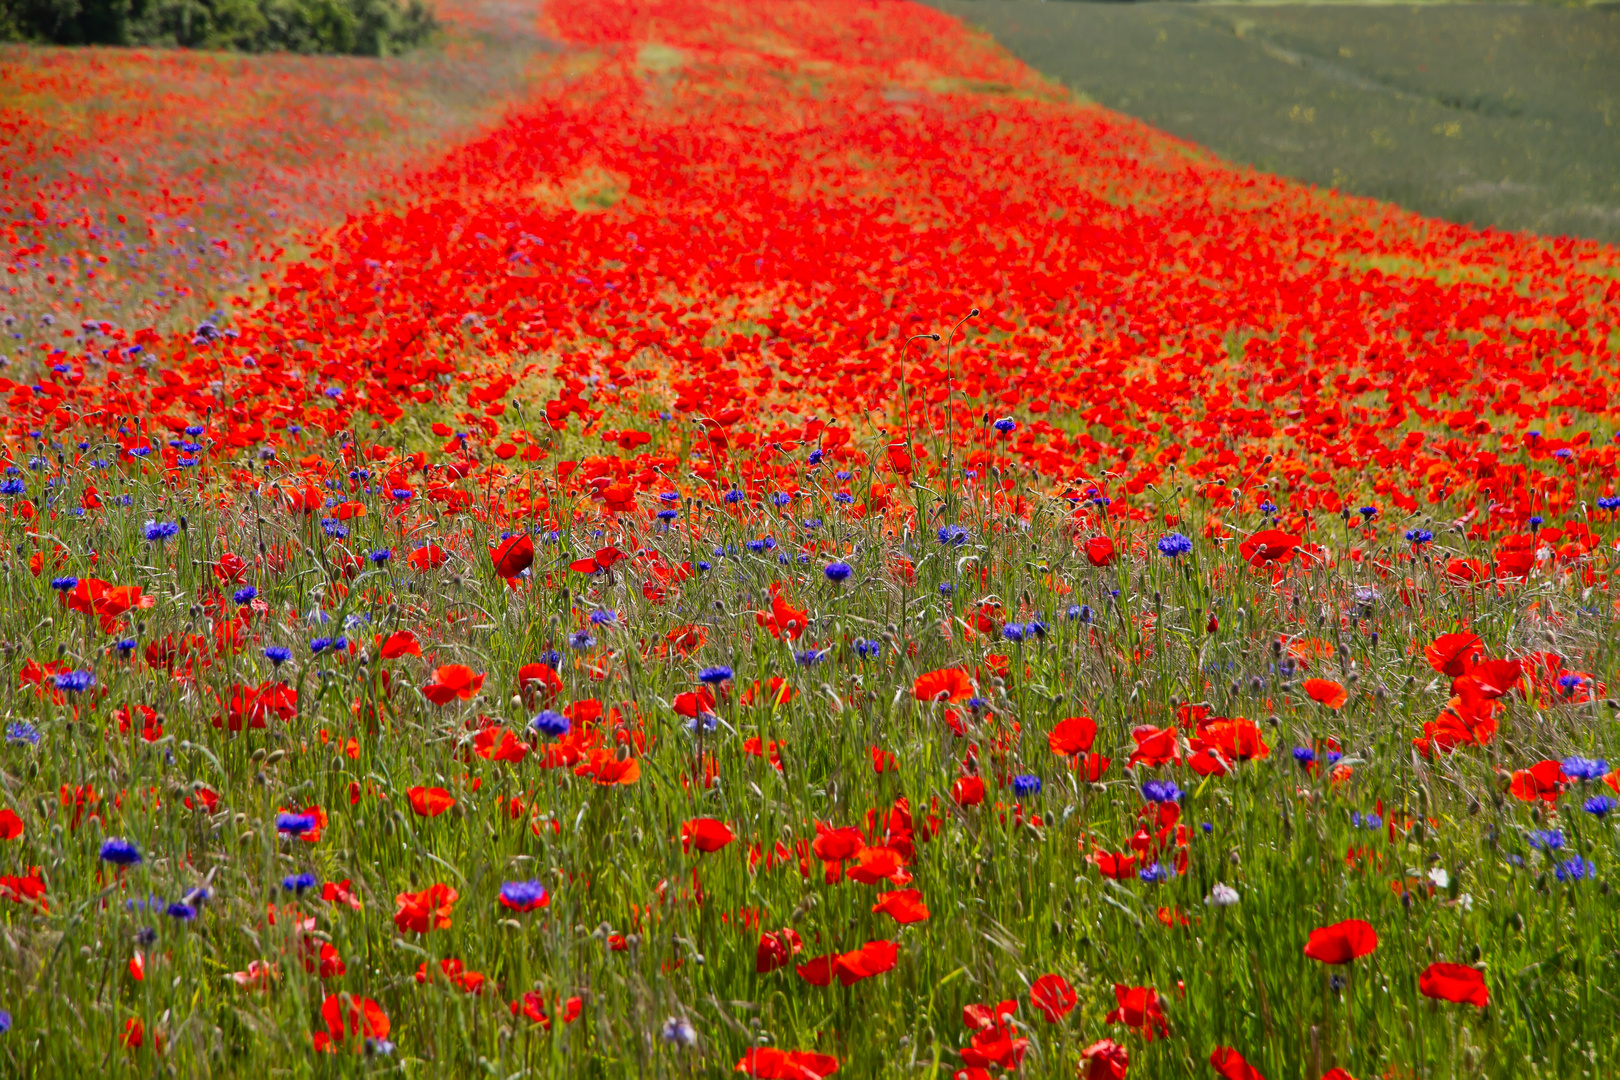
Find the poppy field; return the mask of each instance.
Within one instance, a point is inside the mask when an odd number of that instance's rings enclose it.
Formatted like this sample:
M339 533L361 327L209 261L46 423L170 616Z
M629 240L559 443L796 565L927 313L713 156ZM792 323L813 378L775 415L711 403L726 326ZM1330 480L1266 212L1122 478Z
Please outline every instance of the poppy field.
M1065 93L947 15L901 0L552 0L524 14L557 49L524 61L519 90L405 157L320 134L361 108L299 119L285 169L260 135L221 184L183 162L198 108L247 109L229 88L201 95L181 126L156 97L86 140L73 78L2 97L6 250L0 645L0 1068L6 1075L833 1076L1322 1078L1605 1077L1620 1060L1620 897L1614 893L1620 766L1616 347L1620 250L1590 241L1473 230L1248 171ZM168 249L149 274L130 251L181 193L201 247L251 218L230 269ZM96 172L139 137L153 156L123 188ZM115 81L161 54L94 54ZM308 192L272 221L257 191Z

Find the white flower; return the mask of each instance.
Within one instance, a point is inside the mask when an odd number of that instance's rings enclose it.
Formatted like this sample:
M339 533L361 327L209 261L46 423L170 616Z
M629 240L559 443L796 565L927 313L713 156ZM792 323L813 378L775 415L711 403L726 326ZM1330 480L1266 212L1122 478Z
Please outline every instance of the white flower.
M1449 874L1444 868L1436 867L1429 871L1428 875L1429 879L1436 888L1443 889L1447 888L1449 884Z
M1221 882L1217 882L1213 887L1210 894L1205 901L1206 905L1217 907L1226 907L1236 905L1240 899L1239 893L1233 888Z

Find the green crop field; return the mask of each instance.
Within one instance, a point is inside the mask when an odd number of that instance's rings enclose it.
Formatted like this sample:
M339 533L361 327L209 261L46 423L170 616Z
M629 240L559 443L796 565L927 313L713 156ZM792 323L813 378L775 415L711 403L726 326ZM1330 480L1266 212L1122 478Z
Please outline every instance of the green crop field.
M1102 4L1024 0L927 0L935 6L988 31L1021 59L1089 98L1258 169L1393 202L1446 220L1620 241L1620 5L1583 8L1507 4L1386 5Z

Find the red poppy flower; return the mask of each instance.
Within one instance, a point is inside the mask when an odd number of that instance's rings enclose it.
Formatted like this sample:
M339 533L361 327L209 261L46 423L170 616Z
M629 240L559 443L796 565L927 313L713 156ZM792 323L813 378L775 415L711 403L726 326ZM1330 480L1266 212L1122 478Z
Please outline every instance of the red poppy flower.
M1303 950L1305 955L1324 963L1334 965L1344 964L1371 953L1378 947L1378 937L1372 926L1363 920L1351 919L1313 930Z
M523 761L531 749L529 744L518 739L508 730L496 727L482 729L475 737L473 745L475 753L480 757L489 760L517 764Z
M694 847L700 852L709 853L721 850L735 839L735 834L725 823L713 818L696 818L683 823L681 827L681 839L683 852L689 852Z
M22 836L24 829L24 824L21 818L10 808L0 809L0 840L12 840Z
M315 1051L331 1051L351 1039L357 1043L366 1039L386 1039L391 1029L389 1018L378 1003L368 998L349 998L346 1005L345 996L335 995L326 996L321 1007L321 1014L328 1031L313 1033Z
M1040 977L1032 984L1030 993L1032 1006L1043 1015L1048 1023L1057 1023L1074 1009L1078 1000L1076 992L1067 980L1056 974L1048 974Z
M407 797L413 812L422 817L436 817L452 808L457 802L446 789L439 787L427 787L415 786L407 789Z
M1178 734L1174 727L1163 729L1145 725L1133 728L1132 735L1136 746L1127 763L1128 767L1143 765L1155 767L1174 762L1180 762L1181 756Z
M1093 744L1097 731L1096 723L1090 717L1074 717L1061 720L1048 735L1048 744L1052 752L1061 756L1070 756L1089 751Z
M1125 1080L1129 1063L1129 1055L1125 1047L1110 1039L1101 1039L1082 1049L1080 1056L1082 1064L1078 1080Z
M838 1071L839 1063L835 1057L803 1051L783 1051L776 1048L762 1047L749 1049L735 1066L734 1072L769 1080L819 1080Z
M930 920L931 914L922 900L920 891L915 889L903 889L879 894L878 901L871 909L874 913L886 914L902 925Z
M802 942L797 932L789 927L772 934L762 934L756 950L756 973L763 975L779 969L789 963L792 956L799 954L802 950Z
M859 830L852 827L831 828L817 821L816 828L818 834L810 847L817 858L825 862L838 862L852 858L859 854L866 846L864 836Z
M982 778L975 776L963 776L954 781L951 790L951 798L960 806L972 806L981 804L985 797L985 786Z
M1300 537L1278 529L1267 529L1251 535L1239 545L1239 554L1252 565L1259 566L1289 561L1302 542Z
M1217 1046L1210 1056L1210 1063L1225 1080L1264 1080L1263 1076L1255 1067L1248 1063L1238 1051L1231 1047Z
M1107 536L1100 535L1090 538L1085 545L1085 554L1090 565L1100 568L1110 565L1115 556L1115 546L1112 540Z
M968 673L959 668L945 668L925 673L914 680L914 695L917 700L928 702L965 700L973 695L973 685Z
M1302 682L1301 687L1311 699L1333 710L1341 708L1347 702L1347 692L1344 686L1334 680L1310 678Z
M1454 677L1466 675L1483 648L1483 641L1476 635L1469 633L1454 633L1441 636L1425 648L1425 656L1436 671Z
M340 882L327 881L323 886L322 899L329 903L346 905L356 911L363 910L362 901L352 892L350 879L345 879Z
M1569 777L1565 775L1559 761L1548 759L1540 762L1528 769L1513 771L1509 791L1516 798L1529 803L1539 799L1547 803L1555 803L1569 781Z
M533 563L535 553L532 540L527 534L509 537L490 550L490 554L495 572L500 578L511 579L517 577Z
M1128 987L1122 984L1114 984L1117 1007L1106 1015L1105 1023L1122 1023L1131 1028L1139 1030L1147 1041L1152 1041L1155 1036L1167 1037L1169 1033L1168 1023L1162 1012L1159 995L1152 987Z
M1098 850L1089 855L1087 860L1095 864L1103 877L1115 880L1131 880L1136 874L1137 856Z
M426 933L433 929L447 929L452 925L451 916L453 906L459 897L455 889L441 883L436 883L417 893L401 892L396 897L396 912L394 919L396 926L401 933L407 932Z
M904 862L899 853L892 848L867 846L860 850L848 872L850 879L863 884L875 885L884 880L903 885L910 880L904 869Z
M459 663L436 668L434 682L422 688L422 694L435 704L443 705L458 698L465 700L472 698L482 687L485 677L484 673L475 673L468 667Z
M773 582L770 586L771 611L768 615L764 613L755 613L756 623L771 632L774 637L796 640L807 630L809 618L808 611L794 608L783 598L781 584Z
M893 968L897 962L898 944L887 941L874 941L856 950L841 954L818 957L797 967L798 974L814 985L827 986L834 976L844 986L884 973Z
M425 571L440 567L448 560L448 554L442 548L435 544L430 543L422 547L415 549L406 557L406 561L415 569L419 571Z
M422 656L420 645L414 633L407 630L395 632L385 639L378 635L377 640L380 656L384 659L396 659L405 655Z
M574 769L575 775L588 776L596 783L605 786L634 784L640 779L640 763L634 758L620 759L615 751L603 747L592 751L588 760Z
M1423 996L1452 1002L1470 1004L1483 1008L1489 1004L1489 993L1482 974L1477 969L1465 965L1439 962L1430 964L1420 975L1419 988Z

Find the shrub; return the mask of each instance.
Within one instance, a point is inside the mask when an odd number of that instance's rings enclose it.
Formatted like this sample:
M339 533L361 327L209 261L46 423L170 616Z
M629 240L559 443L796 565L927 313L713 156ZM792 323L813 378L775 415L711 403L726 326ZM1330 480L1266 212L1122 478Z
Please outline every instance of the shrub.
M161 45L260 52L283 51L383 56L400 52L421 44L437 29L437 21L423 0L0 0L0 39L29 40L60 44Z

